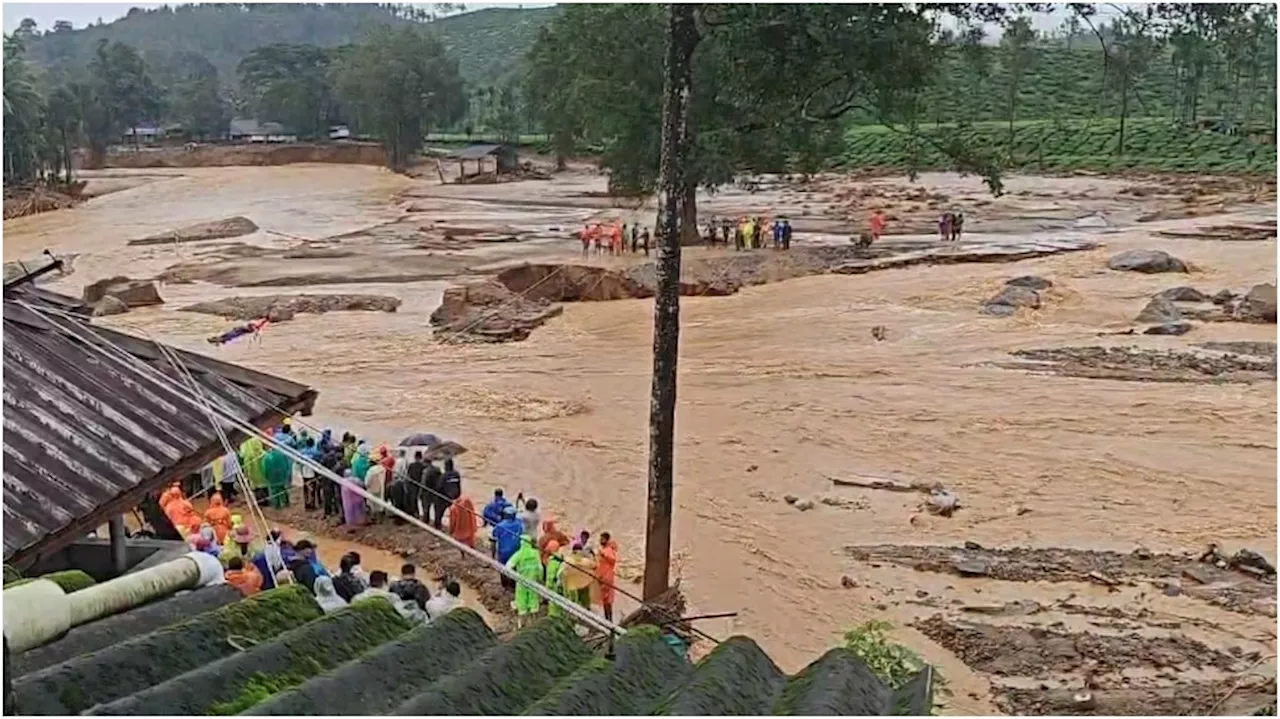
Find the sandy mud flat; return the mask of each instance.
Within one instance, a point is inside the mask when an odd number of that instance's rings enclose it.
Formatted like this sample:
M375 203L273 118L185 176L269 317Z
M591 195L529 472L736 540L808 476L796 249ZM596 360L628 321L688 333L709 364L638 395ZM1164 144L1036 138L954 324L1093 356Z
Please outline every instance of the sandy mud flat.
M694 612L738 612L701 627L714 636L748 633L792 672L863 620L884 619L948 679L944 712L1145 713L1156 708L1251 712L1275 677L1275 580L1196 561L1211 542L1227 556L1249 547L1276 561L1275 324L1198 320L1181 336L1145 336L1135 318L1158 293L1180 286L1239 294L1276 279L1275 185L1208 179L1011 177L1006 197L990 198L974 178L924 174L919 181L825 177L802 183L765 178L700 199L703 217L787 214L798 232L791 256L686 248L689 268L714 267L740 279L732 293L687 296L683 301L674 563ZM461 465L466 491L481 499L497 486L535 496L568 527L611 531L622 543L624 580L639 578L643 538L652 303L641 298L567 303L520 342L442 344L429 321L447 291L523 264L569 265L643 276L644 257L587 258L568 232L593 218L652 222L654 208L604 199L604 177L578 169L552 180L462 187L400 177L372 167L291 165L281 167L193 168L66 209L5 222L5 260L31 259L45 249L76 254L73 273L48 285L73 294L105 276L158 277L165 303L100 320L312 384L321 391L315 422L389 442L415 430L447 435L471 448ZM917 264L856 274L795 270L823 247L847 247L874 206L885 209L899 254L937 251L933 228L942 209L964 209L967 244L1083 242L1091 247L1005 263ZM331 311L272 324L260 339L214 348L204 340L239 321L180 310L195 303L290 294L385 295L401 302L395 312ZM1031 563L1043 567L1024 576L1004 575L990 556L987 574L942 572L965 541L998 553L1024 547L1086 554ZM127 242L229 217L246 217L260 229L239 237L188 244L129 246ZM829 477L943 484L960 502L949 518L922 509L926 494L833 486ZM1131 249L1164 250L1190 266L1190 273L1146 274L1107 269L1110 256ZM1012 279L1024 275L1050 280L1031 305L998 317L981 310ZM937 561L851 553L845 547L942 547ZM393 527L357 541L393 552L414 547ZM1117 559L1150 553L1143 575Z

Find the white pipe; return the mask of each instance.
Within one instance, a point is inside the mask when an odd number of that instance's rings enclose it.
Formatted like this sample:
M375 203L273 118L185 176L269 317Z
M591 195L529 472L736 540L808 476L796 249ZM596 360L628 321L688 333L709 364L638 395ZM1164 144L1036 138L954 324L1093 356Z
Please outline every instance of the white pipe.
M184 556L135 573L122 576L67 595L70 604L71 626L79 626L98 619L128 610L159 598L170 596L181 590L194 588L200 581L200 569L194 560Z
M51 580L37 579L3 591L3 616L4 636L7 640L10 652L16 654L41 645L63 634L72 627L71 603L61 587Z

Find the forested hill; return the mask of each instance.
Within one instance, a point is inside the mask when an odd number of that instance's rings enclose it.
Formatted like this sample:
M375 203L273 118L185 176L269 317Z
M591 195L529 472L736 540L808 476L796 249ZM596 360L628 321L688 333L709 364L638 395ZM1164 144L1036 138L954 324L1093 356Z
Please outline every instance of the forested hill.
M27 57L59 76L63 70L83 68L91 57L99 40L119 41L137 48L151 68L163 67L180 53L196 53L208 59L217 69L224 83L235 84L237 63L255 48L281 43L333 47L359 41L371 28L381 25L402 25L412 22L384 4L225 4L184 5L147 10L135 9L118 21L77 30L44 28L27 42ZM490 8L437 19L430 24L459 63L463 79L470 85L495 85L512 73L533 41L538 28L559 12L555 7L533 9Z

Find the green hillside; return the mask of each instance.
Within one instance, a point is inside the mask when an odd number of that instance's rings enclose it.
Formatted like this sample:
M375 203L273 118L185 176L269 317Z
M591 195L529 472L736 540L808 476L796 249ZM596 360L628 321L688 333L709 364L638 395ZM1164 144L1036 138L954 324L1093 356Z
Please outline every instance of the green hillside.
M1024 72L1018 84L1016 117L1031 119L1119 116L1119 100L1114 88L1104 93L1102 87L1102 54L1098 46L1057 40L1035 44L1030 65ZM972 121L999 120L1008 118L1010 74L1001 48L985 48L989 69L985 77L976 75L955 52L946 59L934 90L927 99L925 113L929 121ZM1243 72L1238 78L1227 72L1208 72L1197 105L1197 117L1250 115L1252 122L1272 123L1276 106L1275 45L1271 45L1256 79ZM1174 117L1179 99L1171 53L1168 49L1153 60L1149 69L1134 79L1134 89L1129 115L1137 117Z
M125 17L108 24L41 34L28 40L27 56L56 77L69 70L85 67L100 40L117 41L137 47L152 69L166 66L181 52L193 52L205 56L218 70L223 83L235 84L238 61L256 48L277 43L304 44L331 47L357 42L371 27L414 22L397 16L383 4L215 4L185 5L147 10L134 9ZM556 14L556 7L536 9L492 8L441 18L429 24L459 61L462 77L472 85L494 84L518 68L520 58L532 42L537 28Z
M1216 174L1274 174L1277 156L1275 143L1207 131L1188 130L1161 118L1137 118L1126 123L1124 156L1116 154L1120 135L1118 120L1031 121L1016 123L1010 167L1030 171L1064 172L1078 170L1101 171L1139 170L1153 172L1190 172ZM952 165L934 146L957 138L966 145L1001 152L1008 146L1008 125L1002 122L981 122L961 127L956 125L925 125L920 128L926 140L914 146L908 136L879 125L854 126L846 135L846 149L839 163L847 168L905 169L914 162L918 169L943 169Z

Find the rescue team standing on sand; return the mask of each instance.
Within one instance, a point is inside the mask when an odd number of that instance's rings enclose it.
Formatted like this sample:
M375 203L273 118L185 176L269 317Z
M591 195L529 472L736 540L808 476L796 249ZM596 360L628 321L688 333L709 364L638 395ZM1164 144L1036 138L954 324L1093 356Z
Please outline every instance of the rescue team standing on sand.
M763 249L770 240L774 250L790 250L793 232L789 219L781 218L774 220L758 217L740 218L736 223L727 218L721 219L712 218L705 227L702 238L708 248L712 249L721 244L727 248L731 242L736 251ZM595 223L586 225L576 233L581 243L583 260L593 255L621 256L629 250L632 254L642 251L647 258L650 250L651 236L648 227L641 230L638 224ZM938 224L940 242L954 242L960 240L965 216L961 213L949 211L940 216ZM859 245L865 247L883 236L888 218L877 208L868 219L869 232L862 233Z
M619 547L607 531L593 545L591 532L582 528L572 538L559 529L555 517L542 514L538 501L518 494L513 504L499 488L480 513L462 490L462 478L450 457L439 467L419 449L400 448L395 454L386 444L374 448L349 432L336 441L329 429L316 438L286 422L274 431L275 442L289 447L400 510L450 534L458 542L474 548L481 530L488 527L489 547L495 559L530 582L536 582L590 610L598 605L605 618L612 621ZM435 594L420 582L413 564L402 565L399 579L392 582L385 571L364 572L358 552L347 553L334 576L319 560L313 539L287 540L279 530L272 530L264 542L230 507L236 500L236 476L241 467L258 506L289 507L295 464L280 448L267 450L261 438L251 437L235 452L212 463L203 474L194 476L193 495L212 490L207 509L198 514L179 481L163 491L157 500L162 512L194 549L218 557L226 569L225 579L247 596L291 581L304 585L326 612L369 597L380 596L390 600L406 618L427 622L460 604L460 587L456 581L443 579ZM319 477L305 465L300 470L304 510L321 512L351 527L384 521L386 512L350 488ZM542 612L543 602L533 589L502 576L502 586L513 591L519 626ZM562 610L550 604L548 614L555 615Z

